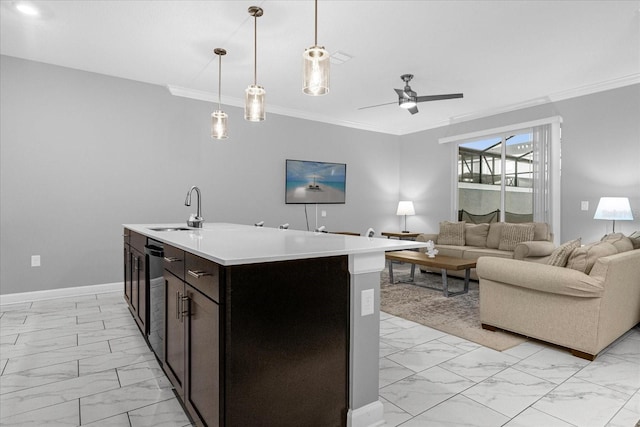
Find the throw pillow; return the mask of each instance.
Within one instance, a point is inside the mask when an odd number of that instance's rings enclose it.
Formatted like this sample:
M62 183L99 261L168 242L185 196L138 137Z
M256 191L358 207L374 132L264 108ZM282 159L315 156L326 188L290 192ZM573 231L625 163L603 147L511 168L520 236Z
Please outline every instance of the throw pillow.
M625 236L621 233L613 233L604 236L601 240L602 242L606 242L610 243L615 246L619 253L629 251L634 249L633 244L629 238Z
M565 267L570 256L574 249L581 247L581 238L579 238L565 243L559 247L554 250L547 261L547 264L552 266Z
M439 233L437 239L437 244L442 245L448 245L465 246L465 238L464 234L465 228L465 222L453 222L445 221L440 223L440 228Z
M607 242L597 242L577 248L572 251L567 262L566 267L589 274L598 258L605 256L613 255L618 253L616 247Z
M534 224L519 224L505 223L503 226L498 249L501 250L513 251L519 242L532 241L534 236Z
M489 229L489 223L474 224L466 223L465 226L465 245L469 246L480 247L486 247L488 233Z

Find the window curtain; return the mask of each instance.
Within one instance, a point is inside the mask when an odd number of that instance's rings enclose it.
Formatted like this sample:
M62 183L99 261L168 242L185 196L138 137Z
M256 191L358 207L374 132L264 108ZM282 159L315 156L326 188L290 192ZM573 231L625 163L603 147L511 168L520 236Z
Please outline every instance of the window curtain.
M551 206L549 182L550 182L550 159L551 137L551 124L536 126L533 129L533 221L551 223Z
M560 121L554 121L550 123L537 125L532 128L533 139L533 219L537 222L545 222L550 225L552 232L557 233L554 238L557 244L559 238L560 220Z

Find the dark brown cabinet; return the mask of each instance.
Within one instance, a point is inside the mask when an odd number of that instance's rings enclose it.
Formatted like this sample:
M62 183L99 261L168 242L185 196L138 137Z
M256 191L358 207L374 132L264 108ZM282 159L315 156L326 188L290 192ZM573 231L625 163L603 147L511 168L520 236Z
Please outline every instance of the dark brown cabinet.
M166 315L165 320L165 371L198 426L220 426L220 341L219 337L220 317L218 302L214 300L218 295L219 270L217 264L169 246L165 246Z
M164 242L164 327L163 368L188 412L197 426L243 427L257 425L285 427L309 427L346 426L349 390L349 332L350 278L346 256L224 266L173 246ZM131 232L124 247L125 269L125 296L137 321L145 318L145 266L144 249L139 249L141 235Z

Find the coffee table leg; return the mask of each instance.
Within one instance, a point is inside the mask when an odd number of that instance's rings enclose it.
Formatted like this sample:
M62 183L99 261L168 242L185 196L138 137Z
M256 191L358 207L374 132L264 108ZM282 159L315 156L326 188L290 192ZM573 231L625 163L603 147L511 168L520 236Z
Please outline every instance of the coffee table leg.
M469 289L470 272L470 268L466 268L468 269L465 269L465 273L464 288L464 293L467 293Z
M394 284L393 271L393 261L389 260L389 272L390 284Z
M443 294L445 297L449 297L448 286L447 273L446 269L441 269L442 278L443 288Z
M411 282L414 282L415 280L415 270L416 264L411 264Z

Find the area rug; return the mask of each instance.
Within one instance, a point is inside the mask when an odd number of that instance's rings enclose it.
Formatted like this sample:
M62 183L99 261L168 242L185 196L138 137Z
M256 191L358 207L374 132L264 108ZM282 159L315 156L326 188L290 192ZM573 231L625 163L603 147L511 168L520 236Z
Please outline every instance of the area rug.
M453 335L499 351L508 349L528 340L523 337L499 331L494 332L482 329L479 318L479 287L477 281L470 281L469 293L447 298L443 296L441 291L433 290L410 284L399 283L389 284L388 268L381 273L381 310L385 312ZM442 279L440 274L430 273L422 273L416 267L415 280L417 284L441 287ZM394 277L395 281L409 279L410 268L408 264L394 265ZM448 277L449 291L455 291L463 289L464 283L463 279L452 277Z

